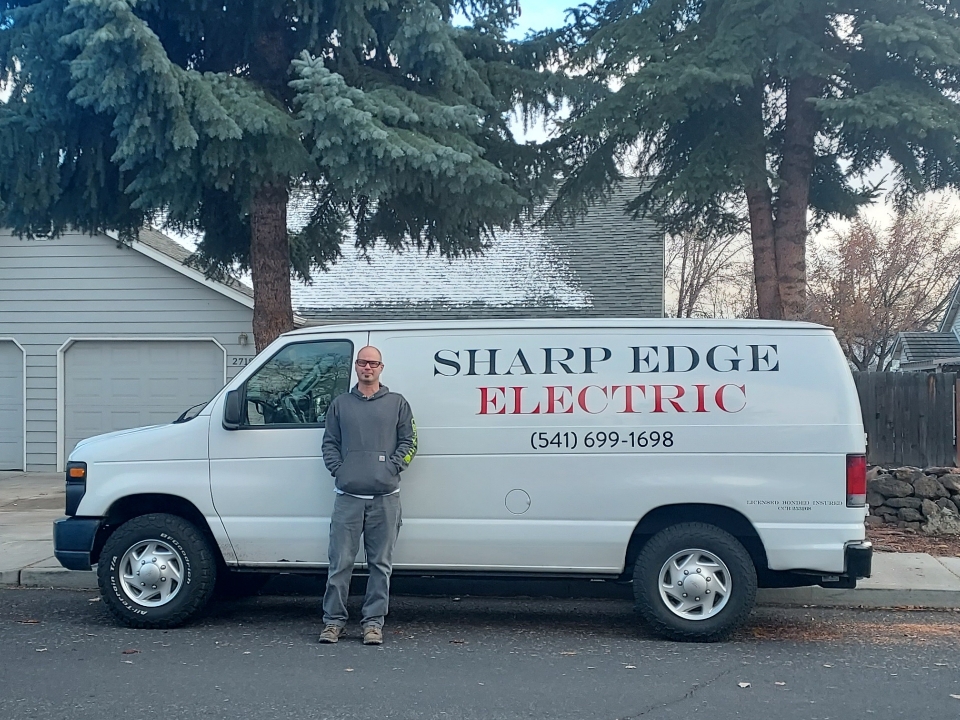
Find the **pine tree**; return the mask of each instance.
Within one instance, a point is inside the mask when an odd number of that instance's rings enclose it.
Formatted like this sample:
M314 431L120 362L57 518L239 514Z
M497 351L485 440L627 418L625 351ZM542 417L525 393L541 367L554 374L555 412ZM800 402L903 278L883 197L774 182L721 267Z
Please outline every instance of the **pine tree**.
M27 236L55 234L71 228L90 233L114 230L126 241L151 222L203 234L194 261L214 276L238 265L251 269L255 295L254 332L258 350L292 326L290 266L303 278L335 261L348 233L364 251L380 241L397 250L411 246L452 256L480 252L496 228L511 226L541 193L541 153L516 142L507 125L523 72L515 67L505 34L518 8L505 0L14 0L0 3L0 70L11 95L0 107L0 224ZM306 228L294 235L288 234L286 212L291 190L310 192L315 206ZM454 27L453 13L474 19L470 27Z
M896 200L905 206L920 191L960 185L960 3L950 0L601 0L577 10L569 27L530 39L530 54L545 66L558 62L571 81L564 90L571 112L562 123L566 177L549 216L559 221L581 213L587 201L608 193L626 167L652 179L630 206L634 212L655 218L670 232L734 232L751 230L758 306L760 317L798 319L806 313L806 247L809 211L818 222L831 216L852 217L859 206L876 198L878 188L863 182L863 176L888 158L895 166Z

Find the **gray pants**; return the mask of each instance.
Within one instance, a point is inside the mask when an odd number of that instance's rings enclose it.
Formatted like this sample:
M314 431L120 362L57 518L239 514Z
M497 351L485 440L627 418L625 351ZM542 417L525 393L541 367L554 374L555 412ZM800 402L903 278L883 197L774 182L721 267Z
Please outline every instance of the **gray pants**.
M396 493L367 500L348 495L337 494L331 520L328 552L329 558L328 578L323 603L324 625L346 626L348 618L346 606L351 578L362 534L369 572L364 603L362 607L362 625L382 627L388 611L390 578L392 571L392 556L401 523L400 495Z

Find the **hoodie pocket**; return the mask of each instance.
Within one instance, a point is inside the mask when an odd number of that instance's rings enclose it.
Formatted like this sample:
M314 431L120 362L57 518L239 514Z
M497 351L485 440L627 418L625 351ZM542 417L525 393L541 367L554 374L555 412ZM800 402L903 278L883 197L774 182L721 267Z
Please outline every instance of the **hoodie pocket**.
M336 475L337 485L342 491L357 494L383 494L394 491L398 486L398 476L386 452L376 451L354 451L348 453Z

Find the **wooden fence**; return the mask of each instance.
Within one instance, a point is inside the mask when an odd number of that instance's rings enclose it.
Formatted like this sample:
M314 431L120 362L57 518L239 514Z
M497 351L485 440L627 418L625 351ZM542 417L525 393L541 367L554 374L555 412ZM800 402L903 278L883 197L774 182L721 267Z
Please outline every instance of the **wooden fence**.
M859 395L864 424L868 439L868 463L889 466L906 465L919 467L940 466L952 466L958 463L957 444L957 373L889 372L853 372Z

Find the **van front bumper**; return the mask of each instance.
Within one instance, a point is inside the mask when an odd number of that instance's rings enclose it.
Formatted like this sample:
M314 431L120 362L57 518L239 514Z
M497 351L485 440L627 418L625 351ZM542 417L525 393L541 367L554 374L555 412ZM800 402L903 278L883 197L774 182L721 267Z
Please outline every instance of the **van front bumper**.
M66 517L54 521L54 555L63 567L72 570L92 570L92 553L98 532L103 522L102 518Z

